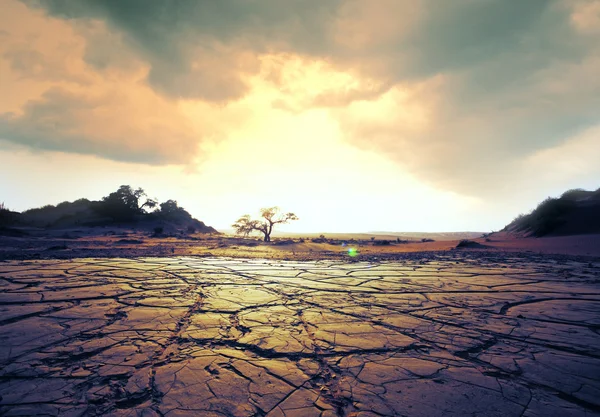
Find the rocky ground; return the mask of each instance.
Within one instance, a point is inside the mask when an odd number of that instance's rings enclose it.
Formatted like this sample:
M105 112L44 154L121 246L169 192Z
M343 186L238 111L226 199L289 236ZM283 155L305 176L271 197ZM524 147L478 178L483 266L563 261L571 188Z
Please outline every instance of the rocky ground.
M11 260L0 263L0 415L231 416L562 416L600 415L600 259L457 251L444 253L415 254L397 261L354 260L286 261L202 257Z

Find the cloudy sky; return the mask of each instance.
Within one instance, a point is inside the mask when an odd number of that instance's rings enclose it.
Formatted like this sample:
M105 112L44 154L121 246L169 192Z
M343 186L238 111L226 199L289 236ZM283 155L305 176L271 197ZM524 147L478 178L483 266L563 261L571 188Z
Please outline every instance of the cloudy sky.
M517 214L530 210L542 199L574 187L597 189L600 179L600 0L143 0L0 0L0 200L15 211L80 198L98 199L125 184L141 187L159 200L174 199L200 219L218 228L227 227L239 216L273 204L295 213L302 219L286 228L290 231L488 231L501 228Z

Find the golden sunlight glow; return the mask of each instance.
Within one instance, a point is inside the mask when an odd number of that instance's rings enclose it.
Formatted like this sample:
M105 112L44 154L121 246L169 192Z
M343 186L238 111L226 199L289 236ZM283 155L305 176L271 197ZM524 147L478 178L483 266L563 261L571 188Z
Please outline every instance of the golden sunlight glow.
M444 68L418 76L398 76L408 64L427 66L425 50L417 52L401 48L409 35L428 20L423 3L382 0L382 7L373 7L369 0L346 0L335 12L322 35L336 51L311 53L309 48L278 48L276 44L252 48L255 38L242 42L193 32L180 33L181 61L170 79L198 93L189 95L155 84L153 70L171 68L156 56L148 57L124 30L116 30L107 19L67 19L14 0L3 0L0 21L0 130L0 158L3 195L16 196L13 207L20 210L79 197L100 198L123 184L139 186L158 199L175 199L195 216L216 228L226 228L243 213L254 214L262 207L277 206L296 213L301 219L281 229L293 231L365 231L373 229L403 231L489 230L489 224L505 225L503 197L494 202L477 198L486 190L476 181L488 161L494 162L499 148L511 162L498 162L487 179L510 182L504 178L513 167L525 190L508 203L511 213L535 203L554 187L560 189L592 183L597 171L594 157L598 142L597 127L547 146L535 144L525 150L495 134L481 138L506 117L522 122L538 114L525 105L514 111L513 102L533 104L520 92L498 94L498 103L479 96L484 105L463 106L469 111L460 112L462 92L469 93L469 77L481 69ZM530 94L553 98L565 96L570 104L596 103L594 94L600 60L594 48L588 55L575 63L553 66L537 73ZM598 34L599 2L566 1L567 22L582 37ZM475 167L466 148L475 149ZM538 174L552 164L554 174ZM16 184L6 178L23 178L23 184ZM226 94L221 94L231 83L237 86ZM586 109L577 107L573 120Z

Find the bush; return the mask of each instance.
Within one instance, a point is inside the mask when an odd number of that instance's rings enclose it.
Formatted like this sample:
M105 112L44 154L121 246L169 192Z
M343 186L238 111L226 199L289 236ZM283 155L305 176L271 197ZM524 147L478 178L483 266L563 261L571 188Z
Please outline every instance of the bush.
M563 223L562 216L575 207L575 202L572 200L547 198L531 213L530 220L531 228L536 236L544 236Z
M274 243L274 245L288 245L296 243L294 240L290 239L285 239L281 240L276 240Z
M535 236L540 237L549 234L564 222L563 217L570 211L576 207L576 200L575 196L579 194L581 190L569 190L562 195L559 199L549 197L542 201L529 215L520 215L515 218L512 223L516 231L529 231Z
M567 200L576 201L583 198L588 197L589 193L585 190L580 188L575 188L577 189L571 189L565 192L561 195L560 199Z
M6 207L4 203L0 203L0 225L12 225L17 219L18 213L12 212L7 208Z
M163 234L164 230L164 228L162 227L156 227L152 230L154 230L154 235L159 235Z
M121 239L115 242L117 244L143 244L144 242L143 240L135 239Z
M525 214L521 213L513 219L511 223L515 224L519 224L525 222L527 217Z

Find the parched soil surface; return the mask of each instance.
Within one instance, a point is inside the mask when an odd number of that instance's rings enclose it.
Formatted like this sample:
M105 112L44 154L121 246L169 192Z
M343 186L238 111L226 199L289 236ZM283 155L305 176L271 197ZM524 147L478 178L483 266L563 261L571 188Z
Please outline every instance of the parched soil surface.
M125 229L104 230L100 229L83 229L79 230L36 230L22 236L0 236L0 260L72 259L77 258L126 258L180 256L250 258L295 261L313 261L325 259L349 260L353 258L366 261L399 260L435 253L446 254L452 251L476 250L493 256L497 253L534 254L579 256L591 258L600 256L600 234L533 238L523 238L516 234L499 232L484 238L472 239L462 248L459 240L422 241L366 240L361 241L325 239L319 242L309 239L275 238L273 242L266 243L254 238L241 238L223 235L197 234L193 235L151 236L147 233Z
M0 415L93 416L357 416L588 416L600 414L600 261L539 256L463 252L459 253L419 255L400 261L378 262L314 261L310 262L188 257L126 259L12 260L0 264Z

